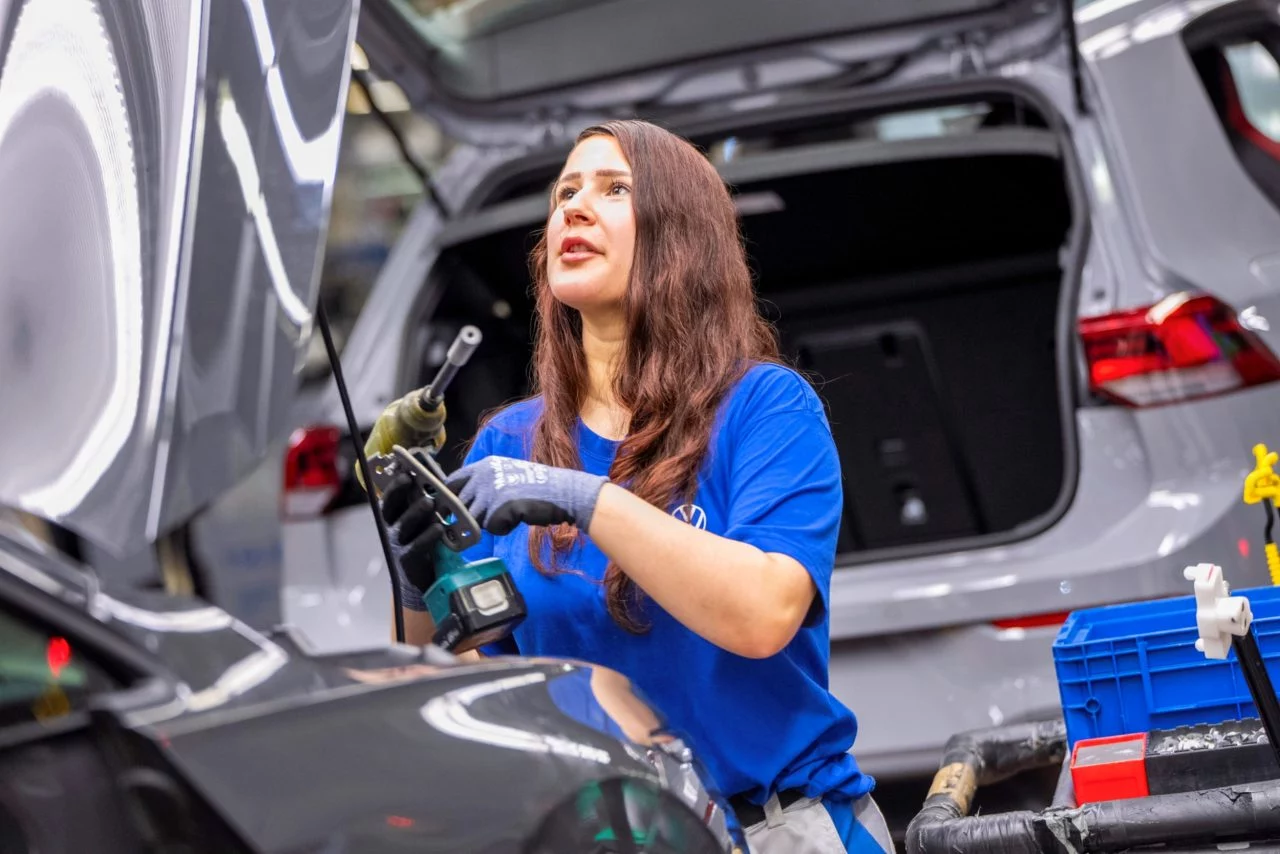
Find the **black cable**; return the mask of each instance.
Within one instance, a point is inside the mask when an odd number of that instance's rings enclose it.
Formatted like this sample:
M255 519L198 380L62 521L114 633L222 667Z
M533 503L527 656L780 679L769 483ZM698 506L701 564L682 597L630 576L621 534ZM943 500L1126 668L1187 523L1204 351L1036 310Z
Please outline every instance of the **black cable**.
M390 576L396 643L404 643L404 631L401 590L396 575L389 537L374 491L372 473L361 443L359 427L355 417L341 369L339 357L333 342L323 301L318 301L317 318L344 410L351 439L354 446L365 486L365 490L371 507Z
M434 183L429 170L419 161L410 149L401 131L384 111L379 108L374 99L368 72L352 68L352 81L362 90L369 105L370 112L392 136L406 165L414 172L419 179L425 195L435 207L442 218L448 218L448 213L444 207L443 198Z
M1261 503L1263 504L1266 516L1265 535L1265 542L1270 543L1274 542L1272 535L1275 521L1275 511L1272 499L1264 498Z

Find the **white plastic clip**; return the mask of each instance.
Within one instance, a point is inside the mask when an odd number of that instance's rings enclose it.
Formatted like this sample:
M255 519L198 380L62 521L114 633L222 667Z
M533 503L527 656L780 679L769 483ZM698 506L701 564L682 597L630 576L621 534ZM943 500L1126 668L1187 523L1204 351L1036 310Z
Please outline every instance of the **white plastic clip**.
M1249 600L1242 596L1229 596L1230 588L1219 566L1207 563L1185 567L1184 577L1194 582L1196 602L1196 619L1199 637L1194 646L1209 659L1225 659L1231 644L1231 636L1243 636L1249 629L1252 617Z

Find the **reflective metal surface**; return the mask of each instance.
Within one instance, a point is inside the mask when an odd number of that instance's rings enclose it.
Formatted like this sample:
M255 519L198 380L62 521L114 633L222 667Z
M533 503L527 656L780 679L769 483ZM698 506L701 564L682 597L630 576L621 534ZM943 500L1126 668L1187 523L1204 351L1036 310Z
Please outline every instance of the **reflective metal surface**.
M199 721L169 721L150 727L153 737L167 740L180 763L257 843L271 850L297 850L339 841L353 851L402 850L408 845L423 851L517 851L558 804L605 780L623 778L685 797L661 752L630 740L634 721L612 717L604 705L612 698L596 696L592 670L565 663L517 663L471 668L457 667L423 675L410 666L402 677L373 661L345 671L352 679L372 683L358 690L338 689L272 715L246 718L207 730ZM263 795L275 792L303 793L308 809L283 809L281 801ZM708 800L695 788L693 814L701 816ZM676 850L711 851L705 844Z
M135 0L0 0L0 125L0 501L62 523L104 548L126 558L221 492L262 457L287 421L297 368L309 337L345 103L357 0ZM581 798L609 800L619 780L645 805L631 828L590 828L649 836L685 828L663 851L731 851L729 821L692 757L621 676L575 663L512 660L467 667L436 648L393 647L326 658L284 631L268 637L205 602L113 588L6 519L0 527L0 606L73 640L80 655L121 679L120 688L91 697L91 735L108 765L92 769L105 787L138 766L188 785L236 835L260 851L520 851L548 830L553 846L566 827L551 819Z
M1261 515L1239 499L1253 444L1280 434L1280 399L1275 385L1145 412L1081 405L1071 414L1080 470L1071 504L1050 529L997 547L964 548L836 570L831 593L832 689L860 718L854 751L863 770L880 777L932 773L945 739L958 730L1041 716L1058 704L1051 649L1054 629L999 630L990 621L1188 592L1180 570L1191 562L1231 560L1239 587L1268 582L1260 547ZM1088 222L1088 248L1072 299L1081 318L1148 304L1184 288L1202 289L1232 305L1273 350L1280 350L1280 215L1242 170L1194 72L1181 29L1217 12L1264 6L1223 0L1127 0L1086 5L1076 16L1088 113L1079 113L1062 43L1038 28L1028 50L1001 50L992 38L972 79L1023 82L1045 99L1064 130L1063 164L1077 183L1078 217ZM333 649L385 631L387 604L371 582L378 543L367 515L347 511L283 532L284 613ZM467 222L444 223L424 204L371 294L347 347L355 410L366 421L407 387L399 366L409 346L401 308L431 288L443 230L465 228ZM663 77L679 75L691 85L702 75L719 82L720 106L739 112L742 125L758 121L774 107L767 99L736 99L745 77L691 65L637 78L627 86L588 85L566 94L581 110L639 102L674 113L691 103L648 102L662 90ZM461 146L438 176L450 210L472 211L484 194L475 188L511 169L520 151ZM921 55L894 79L867 86L882 99L896 83L948 75L951 62L980 55L942 50ZM471 131L485 142L527 139L531 127L505 128L488 112L468 116ZM431 69L407 69L403 82L412 99L427 107L431 89L413 82ZM342 415L331 387L313 418L337 424ZM764 68L779 57L764 53L739 57L739 66ZM370 44L392 40L369 25Z
M392 647L337 656L314 656L288 633L263 636L214 606L158 594L114 593L78 568L35 546L0 537L0 604L12 609L15 590L62 603L52 621L70 636L79 637L86 623L107 628L122 644L79 650L100 665L126 649L148 664L141 680L97 701L128 739L142 739L163 757L161 771L178 774L209 800L241 835L261 850L522 852L556 808L620 779L645 796L649 824L633 815L636 833L665 833L673 818L688 834L667 850L690 852L730 851L741 832L692 755L622 675L583 664L549 660L497 659L470 666L436 648Z
M13 22L0 77L0 293L0 501L60 522L120 555L172 527L250 470L285 426L297 368L311 329L321 245L327 226L358 4L355 0L234 0L223 2L10 0L0 11Z

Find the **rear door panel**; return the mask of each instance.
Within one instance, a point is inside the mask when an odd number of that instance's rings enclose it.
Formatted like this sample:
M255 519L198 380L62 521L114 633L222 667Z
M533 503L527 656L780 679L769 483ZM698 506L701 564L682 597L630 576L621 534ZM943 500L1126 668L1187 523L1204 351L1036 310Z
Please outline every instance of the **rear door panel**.
M299 365L310 338L358 8L357 0L252 0L175 4L162 0L128 3L84 4L79 22L44 14L45 3L11 4L0 95L0 253L21 261L0 267L0 346L8 354L0 368L0 501L61 523L116 555L129 554L177 525L251 469L286 428ZM45 74L41 63L57 63L64 48L81 57L78 74ZM57 79L60 92L34 84Z

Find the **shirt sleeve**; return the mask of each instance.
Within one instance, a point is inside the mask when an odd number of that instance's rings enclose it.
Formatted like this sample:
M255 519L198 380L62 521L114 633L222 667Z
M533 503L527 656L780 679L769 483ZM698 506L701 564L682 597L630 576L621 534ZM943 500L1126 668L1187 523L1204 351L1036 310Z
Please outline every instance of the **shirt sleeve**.
M771 410L767 407L751 412L741 436L732 445L729 518L725 537L754 545L766 553L779 553L794 558L809 572L819 593L802 625L812 627L824 620L829 607L830 587L843 508L843 485L837 450L826 419L818 403L813 405Z

